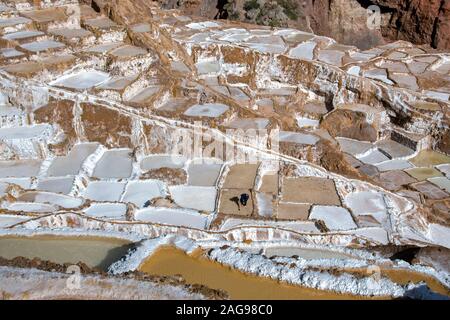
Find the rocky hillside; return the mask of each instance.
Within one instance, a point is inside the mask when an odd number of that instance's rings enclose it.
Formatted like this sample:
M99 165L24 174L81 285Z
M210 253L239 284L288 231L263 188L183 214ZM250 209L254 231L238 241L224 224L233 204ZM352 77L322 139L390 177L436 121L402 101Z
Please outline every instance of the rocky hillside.
M181 8L186 14L193 14L211 18L219 18L235 20L277 27L294 27L334 38L338 41L365 49L382 43L386 40L404 40L419 44L429 45L435 48L442 49L450 48L450 0L432 0L428 1L416 0L311 0L304 1L296 0L186 0L182 1L168 0L158 0L165 9ZM376 30L367 29L367 8L372 5L378 5L383 19L380 28Z

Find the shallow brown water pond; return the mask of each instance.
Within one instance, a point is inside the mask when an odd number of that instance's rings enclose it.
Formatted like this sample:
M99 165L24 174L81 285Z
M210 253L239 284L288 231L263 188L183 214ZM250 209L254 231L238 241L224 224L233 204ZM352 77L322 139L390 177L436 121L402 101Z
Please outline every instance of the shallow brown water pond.
M169 246L164 246L159 249L141 264L139 271L154 275L181 275L190 284L202 284L210 288L223 290L227 292L231 299L267 299L271 300L282 299L290 300L299 299L331 299L335 300L342 299L362 299L364 298L351 295L343 295L331 292L312 289L283 283L270 279L247 274L202 257L200 250L190 255L179 249Z
M450 296L450 290L443 285L440 281L435 278L431 276L414 271L405 269L392 269L386 268L381 270L381 275L388 278L395 283L402 285L406 285L410 283L418 284L418 283L422 282L426 283L429 288L434 292L443 295ZM363 269L345 269L346 272L361 276L367 276L367 270Z
M115 238L93 237L47 236L22 237L16 236L10 236L0 237L0 256L7 259L11 259L17 257L24 257L30 259L36 258L61 264L66 263L75 263L82 262L91 267L96 267L105 270L114 262L124 256L132 245L130 241Z
M401 285L405 285L409 283L416 283L425 282L432 291L440 294L445 295L450 297L450 290L447 288L436 279L434 277L422 274L414 271L402 270L387 269L382 271L382 274L390 278L392 281Z

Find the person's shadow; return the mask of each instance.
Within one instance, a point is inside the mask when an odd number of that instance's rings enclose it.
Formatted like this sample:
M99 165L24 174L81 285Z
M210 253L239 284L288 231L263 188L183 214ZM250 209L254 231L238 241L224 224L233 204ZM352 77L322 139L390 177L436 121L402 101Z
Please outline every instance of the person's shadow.
M245 193L244 193L240 195L240 197L237 196L230 198L230 201L235 202L238 207L238 211L240 211L240 205L244 206L244 207L246 206L249 199L249 195Z
M235 202L238 207L238 211L240 211L240 201L239 197L235 196L235 197L230 198L230 201Z

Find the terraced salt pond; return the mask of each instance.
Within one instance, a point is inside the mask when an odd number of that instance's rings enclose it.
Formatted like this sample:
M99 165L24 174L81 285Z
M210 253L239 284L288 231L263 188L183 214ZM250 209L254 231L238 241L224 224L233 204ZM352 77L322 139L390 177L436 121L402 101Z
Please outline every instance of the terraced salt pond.
M93 87L100 84L108 79L109 75L103 72L97 71L91 71L87 72L81 72L76 74L72 74L64 76L49 84L55 86L78 90L85 90Z
M425 150L420 152L417 156L410 160L411 163L418 167L427 167L449 163L450 163L450 157L447 156L438 152L429 150Z
M142 209L136 212L135 219L139 221L172 225L182 226L191 228L204 229L206 228L207 221L207 217L196 212L191 210L187 210L166 208L149 207L149 208Z
M75 263L82 262L91 267L95 267L106 270L109 265L116 261L126 254L133 244L129 241L120 239L101 237L78 237L45 235L45 236L22 237L16 236L4 236L0 237L0 257L8 259L12 259L16 257L24 257L30 259L36 258L61 264L66 263Z
M285 247L267 247L264 251L265 256L270 257L281 256L288 257L297 256L303 259L355 259L355 257L344 253L326 250L307 248Z
M272 300L283 299L331 299L335 300L344 299L361 299L359 297L318 290L281 283L271 279L246 274L215 262L201 257L201 250L189 255L183 251L170 246L164 246L153 253L147 260L142 263L138 270L153 275L180 275L190 284L201 284L214 289L218 289L226 291L229 295L231 299L268 299Z
M450 298L450 288L446 288L442 283L435 278L412 270L402 269L393 269L387 268L385 269L381 269L381 276L387 277L392 281L400 285L407 285L408 283L412 283L417 284L422 282L426 284L433 292L439 295L446 296ZM346 271L351 273L363 275L367 275L367 269L347 269Z
M280 299L328 299L332 300L347 299L369 299L369 297L364 297L313 289L289 284L258 276L247 274L203 257L203 250L197 250L190 254L171 246L163 246L158 249L139 266L138 270L149 274L166 275L180 275L190 284L202 284L211 288L224 290L228 293L231 299L269 299L273 300ZM411 283L417 284L423 282L435 293L442 296L450 296L450 291L435 278L414 271L403 269L381 269L382 276L386 277L397 284L404 285ZM302 249L296 253L305 258L315 258L319 257L334 259L349 259L349 255L324 250L308 249ZM367 276L366 270L351 269L346 272ZM283 248L276 248L276 253L280 254ZM289 250L288 254L292 253L292 248L284 248ZM379 297L379 299L389 299L389 297Z

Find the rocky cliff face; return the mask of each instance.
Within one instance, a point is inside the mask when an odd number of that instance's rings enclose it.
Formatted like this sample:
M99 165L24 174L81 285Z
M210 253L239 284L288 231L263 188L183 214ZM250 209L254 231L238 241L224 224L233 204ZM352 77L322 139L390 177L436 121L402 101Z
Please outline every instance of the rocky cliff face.
M407 40L419 44L429 44L436 48L443 49L450 47L450 0L429 0L425 1L419 0L373 0L367 1L359 0L360 3L372 3L381 7L382 12L389 13L389 23L381 28L384 36L390 39L396 39Z
M298 28L318 34L331 37L342 43L353 45L366 49L381 44L387 40L405 40L417 44L429 45L435 48L442 49L450 48L450 0L431 0L427 1L417 0L309 0L305 1L295 0L192 0L188 1L158 0L164 9L180 8L187 14L193 14L211 18L223 18L266 25ZM367 27L368 13L367 8L372 5L379 5L382 18L380 28L372 30Z

